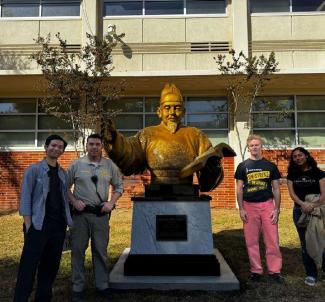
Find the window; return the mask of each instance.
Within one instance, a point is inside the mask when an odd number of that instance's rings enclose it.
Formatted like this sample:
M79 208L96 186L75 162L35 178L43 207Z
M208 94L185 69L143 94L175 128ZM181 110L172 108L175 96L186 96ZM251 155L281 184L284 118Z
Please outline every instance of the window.
M226 14L226 0L142 0L105 0L103 8L103 16L114 16L147 15L173 15L196 14Z
M172 1L165 0L159 1L151 0L147 0L144 2L145 6L145 15L168 15L179 14L183 14L183 2L182 0Z
M289 146L300 145L316 147L325 147L325 96L291 96L287 97L264 97L258 98L254 104L253 111L253 129L254 133L259 134L263 137L268 145L273 146Z
M250 11L253 13L262 13L285 12L306 12L321 11L325 11L325 0L250 0Z
M3 0L1 3L1 16L4 17L34 17L39 16L39 1L27 1L23 2L13 1L7 1Z
M66 1L60 0L6 0L2 0L0 8L1 10L1 17L37 17L44 16L42 17L55 16L80 16L80 0L70 0Z
M43 147L44 141L49 134L56 133L63 136L73 146L73 131L70 124L55 117L46 115L39 105L37 99L0 99L0 146L5 147ZM225 98L207 97L185 97L184 99L186 110L186 114L182 121L186 125L199 128L206 133L214 145L220 142L228 142L228 103ZM117 112L114 119L117 129L127 136L132 136L145 127L150 126L157 125L161 122L156 113L159 105L159 97L132 97L109 102L110 111Z
M104 16L108 15L113 16L126 15L124 16L131 15L142 15L143 5L143 1L110 1L104 3L104 10L103 14Z
M226 5L225 1L221 0L187 0L186 3L186 13L189 14L209 14L213 13L220 14L224 14Z
M325 11L325 1L323 0L292 0L292 11L295 12L316 11Z
M250 0L250 11L253 13L278 12L289 12L290 10L290 0Z
M41 5L42 10L41 11L41 16L80 16L80 1L60 1L42 0Z
M58 134L64 137L71 145L73 141L73 132L69 124L55 117L47 115L40 110L37 100L33 99L0 99L0 146L5 147L39 147L43 146L45 140L48 135L54 133Z
M228 101L224 98L200 97L188 97L184 98L186 110L186 114L183 120L183 124L190 126L199 128L207 134L213 145L222 142L228 142ZM141 97L137 98L127 98L122 100L116 101L116 105L110 102L112 110L120 108L122 110L116 115L115 122L117 127L124 135L129 136L136 134L140 130L148 126L158 125L160 122L156 112L159 105L159 97Z

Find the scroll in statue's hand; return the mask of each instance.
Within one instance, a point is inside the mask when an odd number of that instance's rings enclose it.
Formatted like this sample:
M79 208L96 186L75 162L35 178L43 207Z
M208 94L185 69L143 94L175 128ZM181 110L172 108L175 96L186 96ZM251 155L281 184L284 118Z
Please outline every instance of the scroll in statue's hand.
M209 148L207 151L200 155L195 158L193 162L184 167L180 172L179 176L180 178L184 178L188 177L192 175L196 172L202 169L206 166L208 160L212 157L216 157L220 160L224 157L233 157L237 155L234 151L228 144L224 143L220 143L214 147Z
M194 161L185 167L180 171L179 177L182 178L188 177L192 175L197 172L200 191L203 192L208 192L212 190L220 184L223 179L223 169L221 163L221 159L224 157L232 157L237 155L230 146L224 143L220 143L213 148L212 147L202 154L194 159Z

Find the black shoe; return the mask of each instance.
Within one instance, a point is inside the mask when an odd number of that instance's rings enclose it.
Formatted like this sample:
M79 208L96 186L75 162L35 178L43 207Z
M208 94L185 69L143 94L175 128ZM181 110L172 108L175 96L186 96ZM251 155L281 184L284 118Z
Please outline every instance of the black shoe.
M83 293L82 291L80 292L73 291L72 294L71 302L83 302Z
M280 273L272 273L274 274L270 274L268 275L269 279L272 283L283 284L285 283L285 279L282 277Z
M251 283L262 282L262 275L257 273L251 273L251 274L248 279L248 283Z
M108 288L101 290L97 290L97 291L100 297L101 296L103 298L107 299L107 301L110 301L112 297L112 296L111 292L109 288Z

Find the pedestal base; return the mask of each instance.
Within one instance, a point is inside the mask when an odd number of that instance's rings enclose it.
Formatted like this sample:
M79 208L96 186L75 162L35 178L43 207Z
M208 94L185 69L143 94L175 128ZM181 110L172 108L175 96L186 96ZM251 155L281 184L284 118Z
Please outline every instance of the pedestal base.
M149 255L129 254L124 265L124 274L127 276L220 276L220 265L215 255L194 255L186 254L181 255L177 254L159 255Z
M170 290L192 290L215 291L228 291L239 290L240 286L239 282L222 256L216 248L214 251L216 256L220 264L220 276L124 276L124 265L131 249L125 249L118 261L113 268L110 274L110 288L123 290L138 289Z

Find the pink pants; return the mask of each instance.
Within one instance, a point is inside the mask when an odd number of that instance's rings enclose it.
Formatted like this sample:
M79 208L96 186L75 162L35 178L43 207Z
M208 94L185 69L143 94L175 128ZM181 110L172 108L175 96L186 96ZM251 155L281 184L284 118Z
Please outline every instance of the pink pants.
M244 201L243 206L248 215L248 222L244 224L244 233L250 264L250 271L253 273L263 274L263 269L261 263L259 244L260 233L262 232L266 251L266 259L267 269L269 274L280 273L282 265L282 257L279 246L278 228L278 224L272 224L270 216L274 208L273 200L267 200L269 201L254 203Z

